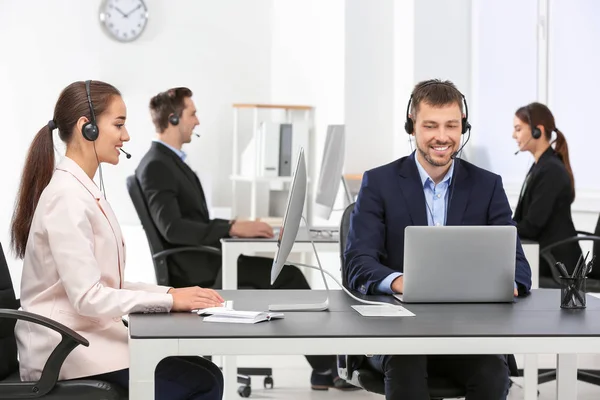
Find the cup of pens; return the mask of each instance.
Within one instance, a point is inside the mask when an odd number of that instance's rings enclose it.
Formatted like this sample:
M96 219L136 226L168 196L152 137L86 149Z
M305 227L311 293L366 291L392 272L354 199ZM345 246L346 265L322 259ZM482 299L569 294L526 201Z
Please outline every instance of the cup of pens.
M561 288L561 308L566 309L582 309L586 308L586 285L587 277L592 270L595 257L588 263L586 263L589 251L584 260L583 256L581 256L574 270L572 275L569 274L563 263L559 262L556 264L561 274L560 278Z

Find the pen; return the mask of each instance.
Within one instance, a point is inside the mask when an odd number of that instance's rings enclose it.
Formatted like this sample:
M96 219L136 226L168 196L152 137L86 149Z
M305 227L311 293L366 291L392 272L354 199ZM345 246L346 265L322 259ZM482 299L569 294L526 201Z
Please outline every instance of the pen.
M566 269L565 265L561 262L557 262L556 265L559 270L559 271L563 277L569 278L571 277Z

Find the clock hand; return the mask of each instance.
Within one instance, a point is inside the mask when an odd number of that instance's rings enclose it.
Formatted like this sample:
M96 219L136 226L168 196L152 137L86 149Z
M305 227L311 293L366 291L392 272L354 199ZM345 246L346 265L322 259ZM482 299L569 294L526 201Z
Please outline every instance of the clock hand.
M139 7L140 9L142 5L140 3L138 6L126 14L125 17L127 17L132 13L139 9Z
M114 8L124 17L127 18L128 14L127 14L122 11L117 7Z

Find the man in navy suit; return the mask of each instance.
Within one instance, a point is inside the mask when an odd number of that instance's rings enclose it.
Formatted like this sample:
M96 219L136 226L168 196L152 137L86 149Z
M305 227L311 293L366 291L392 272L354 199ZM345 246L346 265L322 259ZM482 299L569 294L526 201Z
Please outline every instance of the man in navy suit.
M455 157L461 149L461 135L470 130L466 106L463 112L463 96L450 81L430 80L417 84L413 91L407 112L406 131L415 137L417 150L408 156L364 173L361 188L352 214L345 256L348 280L351 288L365 294L380 294L403 293L404 229L412 225L514 225L512 214L502 183L501 177ZM367 359L371 366L385 375L386 400L429 400L427 376L445 376L465 386L468 400L495 400L506 399L509 386L509 371L505 355L439 356L400 356L376 355ZM515 296L527 294L531 287L531 270L518 240L516 255ZM470 285L465 277L465 291Z

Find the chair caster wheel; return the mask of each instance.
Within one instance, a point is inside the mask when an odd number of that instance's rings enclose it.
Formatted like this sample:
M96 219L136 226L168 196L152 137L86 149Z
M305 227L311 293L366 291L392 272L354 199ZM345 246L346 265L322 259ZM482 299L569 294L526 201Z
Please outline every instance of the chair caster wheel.
M273 378L270 376L268 376L264 378L264 387L268 389L273 389L274 383Z
M249 386L240 386L238 389L238 393L241 397L246 398L250 397L251 393L251 387Z

